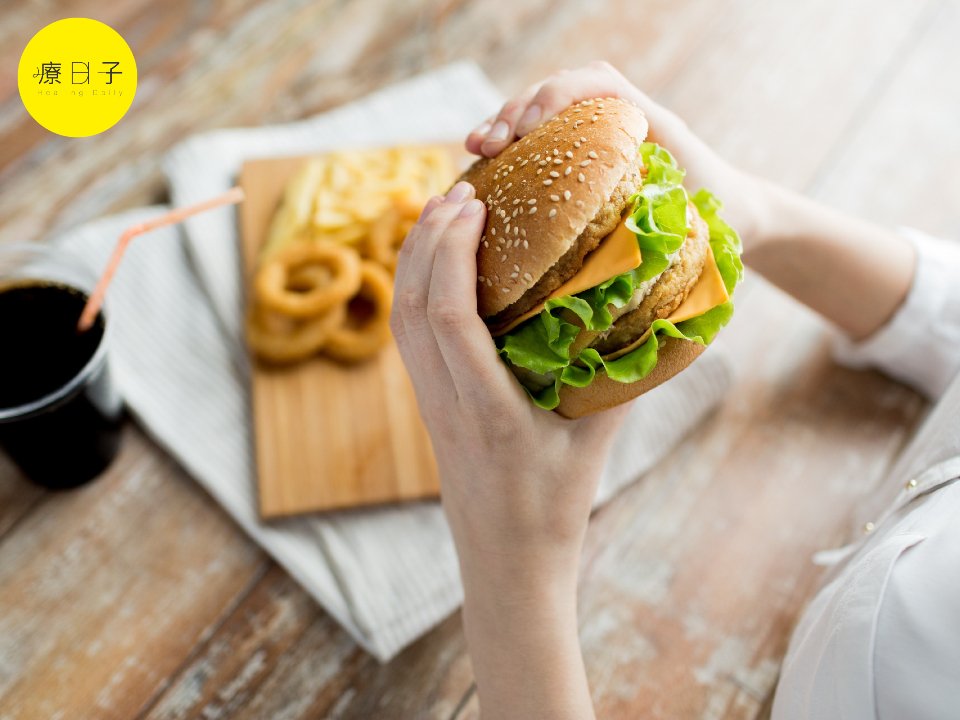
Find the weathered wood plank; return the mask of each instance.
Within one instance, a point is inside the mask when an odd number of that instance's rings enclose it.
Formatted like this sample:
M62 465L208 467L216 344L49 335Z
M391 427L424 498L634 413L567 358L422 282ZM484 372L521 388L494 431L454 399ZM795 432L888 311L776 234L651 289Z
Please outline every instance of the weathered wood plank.
M953 2L933 2L924 14L913 47L900 51L884 76L885 80L862 109L856 127L842 137L817 176L812 191L818 198L844 209L892 226L908 224L942 236L960 237L960 174L957 169L960 158L960 135L956 131L960 113L960 93L944 90L956 85L956 69L960 60L956 39L960 21L960 5Z
M68 717L129 718L161 687L198 642L214 630L223 611L263 571L268 561L162 453L131 427L115 465L96 482L75 491L50 496L39 511L24 518L0 545L0 717Z
M446 621L431 635L444 645L439 653L434 646L411 648L384 669L361 649L281 571L275 567L266 575L178 673L176 679L144 716L144 720L184 720L191 718L335 717L339 718L406 717L446 719L454 713L456 700L468 691L473 677L464 650L458 615ZM431 680L431 691L424 693L420 685L425 677Z

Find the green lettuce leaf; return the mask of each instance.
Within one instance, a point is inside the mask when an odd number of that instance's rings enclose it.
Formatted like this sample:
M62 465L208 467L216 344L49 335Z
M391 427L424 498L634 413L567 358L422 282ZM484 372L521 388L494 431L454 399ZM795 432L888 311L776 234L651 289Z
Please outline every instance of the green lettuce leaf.
M543 311L497 340L499 351L508 363L544 376L544 388L539 390L526 389L536 404L547 410L558 406L560 385L587 387L601 367L615 381L631 383L642 379L655 367L659 348L665 337L671 337L709 344L732 315L734 305L729 301L698 316L676 324L661 318L652 324L650 337L643 345L614 360L605 360L593 348L586 348L573 358L569 350L581 328L565 313L573 313L588 330L601 331L610 327L614 319L608 307L623 308L641 283L658 275L669 266L669 255L679 250L688 232L687 215L688 195L682 185L684 174L668 151L653 143L644 143L639 150L647 173L643 186L630 200L633 208L625 224L635 234L643 259L641 266L576 295L547 300ZM702 189L691 198L709 229L710 243L726 289L731 294L742 277L741 246L738 235L719 215L722 205L716 197Z

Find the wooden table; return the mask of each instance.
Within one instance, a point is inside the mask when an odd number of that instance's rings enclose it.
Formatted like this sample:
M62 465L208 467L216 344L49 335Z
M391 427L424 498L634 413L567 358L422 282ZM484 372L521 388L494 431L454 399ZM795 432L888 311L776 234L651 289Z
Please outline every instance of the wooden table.
M74 0L5 5L0 27L0 243L32 239L105 213L164 199L159 159L186 134L217 128L294 120L359 97L377 87L459 58L475 58L506 93L557 69L605 56L656 97L679 111L706 140L746 167L848 210L945 234L959 232L960 96L955 92L960 6L948 0L812 0L802 3L753 0L572 0L410 1L172 2ZM479 712L458 615L454 616L384 667L362 652L141 430L130 425L118 463L97 483L66 495L40 492L0 459L0 718L476 718ZM657 468L595 515L589 534L580 597L581 634L598 714L605 718L755 718L765 713L793 624L818 584L810 553L839 543L862 520L862 506L926 408L919 396L877 374L833 366L823 323L755 278L745 289L725 341L737 360L737 382L725 405ZM115 26L132 44L141 71L138 98L126 119L106 134L82 141L54 137L34 124L20 105L12 71L29 36L47 22L70 16L93 16Z

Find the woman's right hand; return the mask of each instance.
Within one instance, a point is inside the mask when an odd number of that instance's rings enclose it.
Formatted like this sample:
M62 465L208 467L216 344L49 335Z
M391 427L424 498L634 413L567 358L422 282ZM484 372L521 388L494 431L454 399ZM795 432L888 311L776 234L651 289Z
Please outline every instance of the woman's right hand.
M597 97L619 97L632 102L643 110L649 123L648 139L667 148L687 172L687 187L692 191L707 187L725 202L724 216L740 233L747 248L751 245L758 224L765 184L727 163L693 133L681 118L649 98L607 62L597 61L575 70L561 71L530 87L507 102L496 116L489 119L471 132L466 141L467 151L492 158L518 137L522 137L542 123L576 102Z

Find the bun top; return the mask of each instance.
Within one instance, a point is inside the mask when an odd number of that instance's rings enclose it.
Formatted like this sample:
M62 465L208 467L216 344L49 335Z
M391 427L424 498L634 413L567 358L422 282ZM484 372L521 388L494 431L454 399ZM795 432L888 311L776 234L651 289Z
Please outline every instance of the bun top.
M490 318L518 301L570 249L587 226L608 201L621 179L639 163L638 149L647 134L647 121L639 108L623 99L597 98L575 104L503 150L496 158L478 160L461 178L475 186L477 198L485 202L487 209L486 225L478 252L478 311L482 318Z

